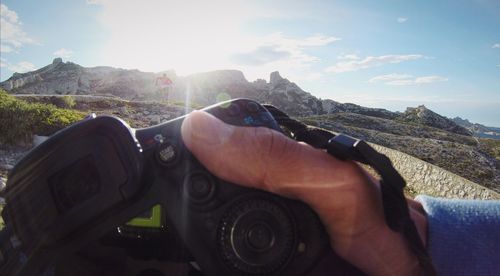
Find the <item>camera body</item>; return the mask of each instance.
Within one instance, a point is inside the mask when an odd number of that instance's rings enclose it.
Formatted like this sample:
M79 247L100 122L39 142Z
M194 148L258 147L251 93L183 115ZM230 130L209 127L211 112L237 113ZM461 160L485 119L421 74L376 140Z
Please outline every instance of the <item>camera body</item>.
M311 271L321 258L331 253L328 237L316 214L302 202L284 198L259 190L242 187L218 178L209 172L189 151L183 143L180 131L184 116L146 129L133 129L116 117L101 116L87 119L57 133L33 150L19 162L10 174L4 195L7 203L3 213L7 228L3 230L0 246L0 275L36 275L44 271L48 264L55 263L89 243L100 239L111 245L119 246L135 240L144 240L164 249L158 258L173 261L195 261L206 275L304 275ZM254 100L236 99L203 109L228 124L246 127L266 127L281 132L280 128L270 113Z

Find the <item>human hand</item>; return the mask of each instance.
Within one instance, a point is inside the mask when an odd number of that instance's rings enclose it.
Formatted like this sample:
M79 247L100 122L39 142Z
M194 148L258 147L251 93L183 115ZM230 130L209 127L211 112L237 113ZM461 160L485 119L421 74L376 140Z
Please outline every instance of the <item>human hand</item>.
M305 202L317 213L329 234L331 246L337 254L369 275L410 275L419 273L418 261L410 252L402 235L389 229L385 222L378 182L355 163L338 160L324 152L303 143L299 143L271 129L260 127L236 127L224 123L210 114L200 111L194 111L184 121L181 131L184 142L191 152L215 175L227 181L244 186L260 189ZM415 201L410 201L411 216L416 223L421 237L425 241L426 220L421 210L421 206Z

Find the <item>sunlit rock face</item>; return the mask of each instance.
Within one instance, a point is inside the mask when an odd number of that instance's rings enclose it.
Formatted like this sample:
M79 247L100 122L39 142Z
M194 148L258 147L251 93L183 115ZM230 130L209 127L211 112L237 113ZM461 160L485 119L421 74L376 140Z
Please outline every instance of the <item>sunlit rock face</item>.
M71 62L64 62L59 58L55 58L53 63L35 71L21 74L15 72L12 77L5 81L0 83L0 87L12 93L21 94L37 94L41 95L45 94L76 95L109 95L127 98L132 98L138 95L151 93L155 87L155 83L156 74L152 73L146 73L135 70L127 70L108 67L99 67L87 68Z
M381 109L367 108L352 104L343 104L330 100L322 100L301 89L298 85L281 76L279 72L272 72L268 81L260 79L250 83L240 70L221 70L194 74L182 77L177 76L173 71L156 73L122 69L102 66L89 68L57 58L52 63L38 70L22 74L16 73L10 78L0 84L0 86L11 93L18 94L98 95L113 96L129 100L160 100L165 98L162 91L156 84L156 80L164 74L172 80L174 84L169 93L169 101L189 101L202 105L208 105L225 99L238 98L248 98L275 105L291 115L300 116L323 114L348 111L387 117L393 117L397 114Z
M369 108L349 103L341 103L328 99L322 100L301 89L298 85L281 76L279 72L272 72L269 77L269 81L260 79L249 83L241 71L233 70L221 70L194 74L181 77L177 76L174 71L155 73L101 66L97 67L84 67L71 62L65 62L60 58L56 58L52 63L35 71L22 74L16 73L10 78L0 84L1 87L15 94L31 94L94 95L113 96L128 100L166 100L166 91L157 86L158 78L165 75L172 80L173 85L169 90L168 100L173 101L190 101L202 106L213 104L220 101L235 98L245 98L254 99L260 102L271 104L294 116L303 116L329 114L341 112L347 112L388 119L396 119L442 129L464 135L470 135L470 131L458 125L451 120L433 112L423 106L408 109L403 113L393 112L379 108Z
M402 114L401 119L406 122L410 122L433 127L464 135L471 135L471 132L465 128L459 125L452 120L442 116L430 110L423 105L414 108L408 107L406 111Z
M260 78L250 83L241 71L233 70L220 70L194 74L180 77L172 71L156 73L122 69L104 66L87 68L71 62L63 62L61 58L56 58L52 63L38 70L22 74L15 73L12 77L0 84L1 87L13 93L30 94L94 95L113 96L128 100L166 100L165 90L160 89L157 83L158 78L165 75L172 80L173 85L169 90L168 100L173 101L192 102L202 106L213 104L220 101L235 98L248 98L273 105L294 116L304 116L328 114L343 112L353 113L388 119L396 119L406 122L433 127L463 135L471 135L471 131L440 115L422 106L407 109L405 113L393 112L378 108L369 108L350 103L341 103L328 99L320 99L303 90L296 84L281 76L279 72L272 72L269 77L269 82Z

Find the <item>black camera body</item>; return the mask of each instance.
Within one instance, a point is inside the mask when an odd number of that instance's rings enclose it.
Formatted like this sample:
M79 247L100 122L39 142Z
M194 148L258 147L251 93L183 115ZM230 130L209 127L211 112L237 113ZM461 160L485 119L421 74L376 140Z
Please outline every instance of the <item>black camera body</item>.
M302 202L284 198L263 191L242 187L222 180L210 173L187 149L183 143L180 132L182 117L148 128L134 130L119 118L103 116L89 118L59 132L33 150L19 162L10 174L4 195L7 203L3 215L6 225L0 247L0 275L37 275L45 270L49 264L55 263L93 241L109 237L109 233L119 229L111 244L117 240L170 235L168 239L159 239L160 245L168 249L164 258L181 261L194 260L206 275L307 275L321 258L332 253L328 237L316 214ZM248 127L266 127L282 132L270 113L254 100L236 99L205 108L207 112L229 124ZM160 211L144 222L130 220L153 208ZM181 257L174 252L187 252ZM178 241L162 245L167 240Z

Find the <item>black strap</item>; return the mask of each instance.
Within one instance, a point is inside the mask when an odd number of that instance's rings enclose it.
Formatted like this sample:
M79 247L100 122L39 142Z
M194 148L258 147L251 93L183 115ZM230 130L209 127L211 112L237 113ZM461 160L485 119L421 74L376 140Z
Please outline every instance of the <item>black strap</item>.
M279 125L295 139L295 140L305 142L316 148L324 149L330 154L342 160L350 160L360 162L369 165L376 170L382 178L380 182L383 206L386 224L394 231L402 233L406 240L411 251L418 259L420 265L425 275L437 275L434 267L422 241L419 236L417 229L413 221L410 217L408 205L403 192L406 182L392 165L390 159L378 152L363 140L356 139L342 134L337 135L324 129L308 126L296 120L291 118L285 113L271 105L264 105L273 116Z

